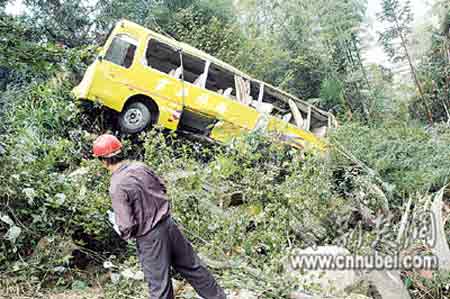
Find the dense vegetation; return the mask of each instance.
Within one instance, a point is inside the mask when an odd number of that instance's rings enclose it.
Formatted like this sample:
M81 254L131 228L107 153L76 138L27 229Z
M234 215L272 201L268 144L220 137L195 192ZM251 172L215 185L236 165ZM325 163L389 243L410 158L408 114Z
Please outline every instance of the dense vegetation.
M101 0L92 6L86 6L85 1L25 1L27 9L23 16L9 16L3 10L8 1L0 0L0 290L8 296L32 294L46 298L46 292L55 288L78 289L99 283L105 288L106 298L146 298L143 283L124 278L123 270L138 270L134 246L119 240L104 218L109 207L108 175L91 156L90 145L98 134L114 129L114 118L99 107L87 106L72 99L70 92L94 57L95 49L91 45L100 43L115 21L124 17L198 47L252 74L336 114L342 125L329 136L330 148L327 157L303 156L296 151L270 142L268 137L249 135L225 145L206 144L155 128L138 136L122 136L131 157L144 161L167 181L175 217L227 289L249 289L264 298L285 298L296 285L283 274L283 259L290 250L316 244L335 244L353 229L362 204L373 216L387 207L397 220L408 197L418 198L447 185L450 172L449 88L450 42L449 34L450 8L437 4L442 22L442 27L432 29L432 46L419 64L413 61L408 65L415 78L412 89L394 84L392 73L379 65L366 65L362 59L362 40L359 31L364 21L366 3L362 0L336 1L202 1L117 1ZM411 30L409 10L394 0L384 0L381 19L394 23L396 16L402 16L401 28L390 27L380 38L393 59L407 59L406 53L413 45L407 40ZM411 294L417 298L436 298L448 291L446 277L430 280L403 273ZM106 274L111 272L122 273L122 278ZM369 225L366 229L370 235L375 229Z

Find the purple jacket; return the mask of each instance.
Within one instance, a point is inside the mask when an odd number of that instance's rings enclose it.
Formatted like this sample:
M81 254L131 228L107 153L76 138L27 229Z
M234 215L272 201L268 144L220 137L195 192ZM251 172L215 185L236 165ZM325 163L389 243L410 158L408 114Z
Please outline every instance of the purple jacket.
M146 234L162 220L170 216L170 204L166 195L166 188L162 180L157 176L153 172L149 167L142 163L138 162L125 161L112 175L110 189L109 191L112 199L112 204L115 214L115 220L123 239L127 240L133 238L140 237Z

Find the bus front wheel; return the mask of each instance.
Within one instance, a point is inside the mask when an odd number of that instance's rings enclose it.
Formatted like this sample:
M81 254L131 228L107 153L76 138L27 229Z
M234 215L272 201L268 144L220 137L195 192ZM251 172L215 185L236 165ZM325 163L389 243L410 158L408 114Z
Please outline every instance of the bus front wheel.
M146 105L141 102L132 102L125 107L119 116L119 124L122 132L132 134L141 132L149 126L152 118L150 109Z

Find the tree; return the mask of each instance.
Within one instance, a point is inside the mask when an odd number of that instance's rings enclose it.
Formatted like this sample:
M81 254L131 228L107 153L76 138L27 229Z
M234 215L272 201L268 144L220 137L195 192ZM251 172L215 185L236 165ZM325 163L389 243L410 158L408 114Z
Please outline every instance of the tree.
M407 61L412 76L421 100L426 112L429 122L433 123L432 113L422 86L422 84L419 79L414 63L409 51L408 44L409 43L408 38L412 31L410 25L413 20L413 16L409 0L405 4L401 4L399 0L383 0L382 5L382 12L378 16L379 20L385 23L387 26L386 30L380 34L380 41L389 57L395 63L403 61Z
M441 22L440 31L441 35L444 37L445 43L444 41L445 52L446 52L449 64L450 64L450 6L448 2L447 1L443 1L438 3L440 10L440 14Z
M176 15L180 10L197 7L208 14L202 17L214 16L224 18L232 14L226 8L231 6L230 2L225 0L206 1L202 0L167 0L163 1L151 0L138 0L134 1L128 0L117 1L109 0L90 1L78 0L24 0L27 7L26 16L27 23L39 32L38 36L45 42L54 42L70 48L88 45L101 41L117 21L124 18L158 31L165 32L169 23L173 21Z
M41 77L46 77L49 71L55 69L57 64L61 59L63 49L55 44L49 43L41 43L39 36L39 32L34 28L30 26L20 18L8 16L3 16L0 20L0 34L1 38L0 49L0 68L2 68L4 76L8 75L8 80L18 83L24 82Z
M361 113L365 119L370 118L369 100L373 98L367 72L362 62L359 33L366 9L367 1L363 0L329 1L324 0L310 1L261 1L247 0L238 2L238 7L245 32L252 39L259 39L263 38L267 41L274 41L274 48L283 51L286 56L283 62L278 62L277 67L283 66L284 72L271 82L304 99L323 97L321 101L317 102L322 108L336 112L354 112ZM368 95L359 90L369 90Z
M439 1L437 4L439 7L440 12L441 24L440 30L441 34L445 36L450 37L450 6L447 1Z
M166 1L140 0L124 0L120 1L106 0L99 0L97 4L96 30L100 33L107 33L117 21L123 18L154 29L158 29L158 25L155 16L156 13Z
M0 15L3 14L3 10L8 2L10 1L8 0L0 0Z
M41 38L45 41L54 42L70 48L91 44L93 40L94 19L96 6L86 4L86 1L80 0L73 0L69 1L61 0L24 0L27 7L26 19L31 27L35 28Z
M421 60L418 69L419 74L422 79L424 91L429 102L431 112L435 121L450 121L450 38L447 27L450 11L450 7L447 1L437 1L433 7L434 13L440 17L440 25L433 29L432 34L432 44ZM411 112L420 116L421 110L419 104L416 100L410 106Z

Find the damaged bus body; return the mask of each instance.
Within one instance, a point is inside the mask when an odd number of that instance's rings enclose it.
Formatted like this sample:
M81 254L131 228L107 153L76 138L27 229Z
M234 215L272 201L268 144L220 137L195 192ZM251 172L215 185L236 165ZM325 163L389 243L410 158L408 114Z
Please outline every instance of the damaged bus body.
M223 142L243 133L256 130L275 133L281 140L298 148L313 148L324 149L324 143L319 139L325 136L328 128L335 126L335 120L333 116L266 83L254 79L225 63L193 47L147 29L129 21L121 20L113 29L95 62L88 68L80 84L73 91L77 98L98 102L119 113L118 121L122 131L126 133L138 133L155 124L173 130L185 131Z

